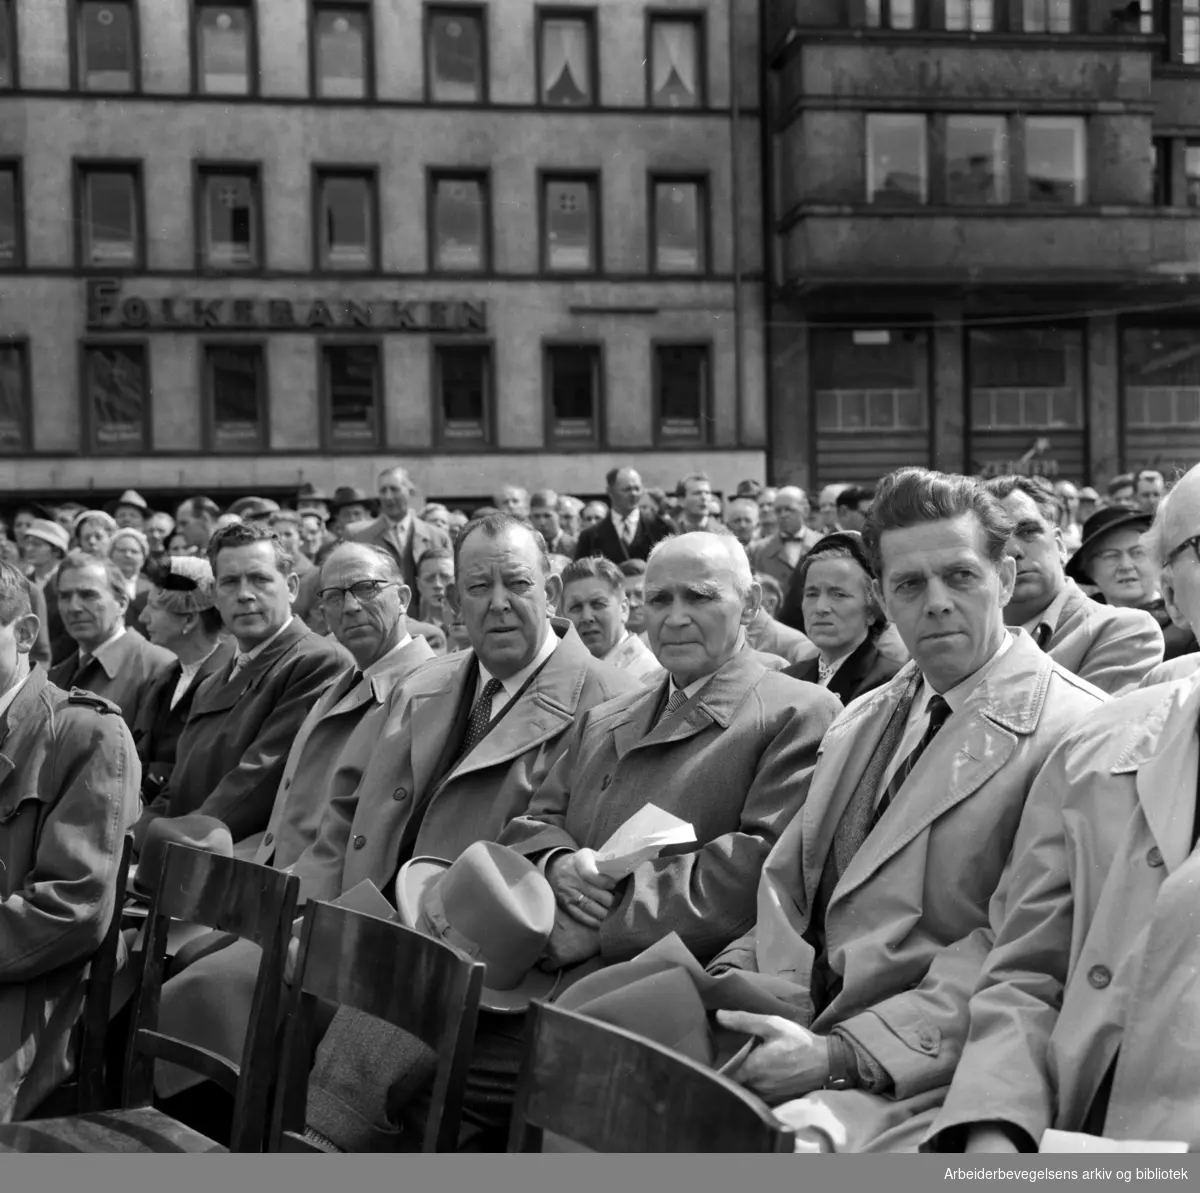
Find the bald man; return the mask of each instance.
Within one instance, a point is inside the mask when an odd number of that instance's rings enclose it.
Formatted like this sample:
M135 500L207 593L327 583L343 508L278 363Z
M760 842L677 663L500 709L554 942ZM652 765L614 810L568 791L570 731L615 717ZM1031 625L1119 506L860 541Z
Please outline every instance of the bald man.
M754 572L772 576L786 592L789 579L801 560L822 536L808 527L809 502L803 491L793 485L778 489L774 504L777 527L776 533L766 539L759 540L749 551L750 564Z

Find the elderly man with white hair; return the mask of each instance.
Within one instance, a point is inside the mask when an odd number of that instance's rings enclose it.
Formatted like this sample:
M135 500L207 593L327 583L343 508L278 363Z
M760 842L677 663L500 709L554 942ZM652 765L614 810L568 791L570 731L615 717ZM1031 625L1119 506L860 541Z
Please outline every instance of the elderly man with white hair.
M751 565L754 571L774 578L785 592L794 569L822 536L805 524L810 510L808 499L802 490L794 486L786 486L779 489L775 498L776 532L747 549Z

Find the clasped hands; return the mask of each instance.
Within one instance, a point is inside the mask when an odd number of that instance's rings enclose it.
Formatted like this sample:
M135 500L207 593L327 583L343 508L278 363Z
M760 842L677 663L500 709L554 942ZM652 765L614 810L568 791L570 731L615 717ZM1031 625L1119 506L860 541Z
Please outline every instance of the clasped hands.
M615 899L614 889L618 882L601 874L597 868L595 850L581 849L554 857L546 869L546 876L554 892L558 909L553 930L545 952L544 967L554 970L565 968L589 959L600 952L599 928Z
M733 1030L758 1037L760 1042L728 1077L749 1089L771 1104L803 1096L824 1087L830 1076L828 1040L783 1017L720 1009L716 1016L721 1025Z

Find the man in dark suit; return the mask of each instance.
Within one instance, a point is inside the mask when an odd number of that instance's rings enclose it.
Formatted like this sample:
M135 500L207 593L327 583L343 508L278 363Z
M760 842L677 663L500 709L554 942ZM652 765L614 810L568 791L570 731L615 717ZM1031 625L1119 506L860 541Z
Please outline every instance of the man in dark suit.
M351 660L335 642L315 635L291 612L298 582L290 560L268 527L237 523L216 532L209 543L208 556L213 567L217 606L239 649L229 666L208 678L195 695L190 717L179 743L176 766L163 794L148 806L134 832L139 849L150 819L199 813L225 821L236 843L265 828L292 741L315 700Z
M125 577L111 560L72 550L61 565L55 580L58 605L67 632L76 643L76 649L50 671L50 681L62 689L83 688L116 704L130 729L136 723L145 694L176 659L169 651L151 644L134 628L125 625L125 613L129 598Z
M417 583L416 564L425 551L435 547L448 548L452 545L446 532L431 526L416 516L409 508L413 487L406 470L398 466L379 473L377 485L380 516L368 524L348 528L345 535L346 540L375 544L385 550L395 559L412 597L407 613L417 615Z
M618 564L628 559L646 559L655 544L674 533L673 528L660 517L649 515L639 507L643 489L640 475L632 468L610 470L606 475L607 492L611 511L609 516L580 533L574 558L580 559L599 554Z

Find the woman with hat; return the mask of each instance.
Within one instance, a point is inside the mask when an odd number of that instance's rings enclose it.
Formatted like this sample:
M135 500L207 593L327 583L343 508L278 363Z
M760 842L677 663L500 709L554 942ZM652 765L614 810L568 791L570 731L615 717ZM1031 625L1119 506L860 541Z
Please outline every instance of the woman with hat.
M784 674L826 687L845 704L891 680L902 664L881 654L876 643L887 625L886 616L875 594L873 572L858 532L841 530L825 536L814 545L798 566L796 576L789 584L789 594L800 593L800 627L818 649L818 658L806 660L785 670Z
M55 576L70 547L70 541L66 530L50 519L37 518L28 521L24 533L24 553L29 584L43 596L45 608L45 642L39 644L49 649L49 661L47 667L60 663L75 650L75 642L66 631L58 606Z
M111 539L109 545L109 555L125 579L129 597L125 618L127 626L136 627L140 622L140 616L152 585L142 571L149 554L149 543L143 531L130 527L118 529Z
M92 556L107 556L111 538L118 528L117 524L111 516L100 510L85 510L76 516L72 524L72 540L74 545Z
M1114 606L1140 609L1152 613L1162 629L1165 643L1164 661L1198 650L1197 641L1192 633L1174 625L1161 595L1151 553L1142 543L1142 537L1151 525L1152 515L1142 510L1121 506L1111 506L1094 513L1083 526L1081 546L1065 567L1067 576L1082 585L1092 585L1098 590L1093 599Z

